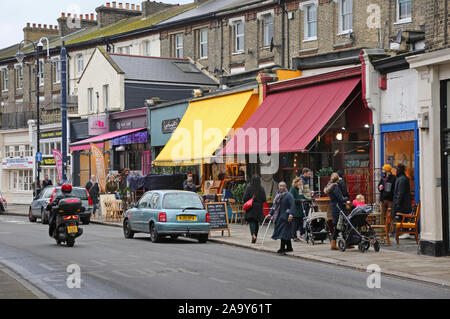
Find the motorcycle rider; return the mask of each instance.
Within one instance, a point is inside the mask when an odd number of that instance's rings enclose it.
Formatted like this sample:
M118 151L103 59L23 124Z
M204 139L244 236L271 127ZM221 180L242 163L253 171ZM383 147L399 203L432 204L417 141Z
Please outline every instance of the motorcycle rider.
M71 193L72 191L72 185L67 183L66 183L61 186L61 192L52 202L47 205L47 209L49 212L49 236L53 238L53 234L56 227L56 215L53 209L54 207L58 205L61 199L73 197Z

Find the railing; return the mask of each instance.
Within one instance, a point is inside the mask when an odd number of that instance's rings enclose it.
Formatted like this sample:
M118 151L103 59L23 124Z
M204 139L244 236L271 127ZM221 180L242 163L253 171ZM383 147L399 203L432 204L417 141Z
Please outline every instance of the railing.
M32 119L36 119L36 112L13 112L11 113L0 113L0 129L3 130L19 129L24 128L28 128L28 121Z

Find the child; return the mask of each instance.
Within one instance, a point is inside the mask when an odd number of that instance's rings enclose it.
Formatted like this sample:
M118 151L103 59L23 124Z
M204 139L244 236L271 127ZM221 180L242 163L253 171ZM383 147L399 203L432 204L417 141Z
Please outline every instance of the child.
M366 205L364 196L360 194L356 196L356 198L353 202L353 206L358 207L364 206Z

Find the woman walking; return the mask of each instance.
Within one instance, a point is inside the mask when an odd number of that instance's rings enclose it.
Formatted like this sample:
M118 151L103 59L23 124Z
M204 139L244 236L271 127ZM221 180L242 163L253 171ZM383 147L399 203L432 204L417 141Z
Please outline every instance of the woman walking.
M299 242L303 237L304 233L303 220L305 216L304 208L303 203L306 198L303 194L300 194L302 186L302 177L296 177L293 181L291 189L290 187L290 192L294 198L295 204L295 211L293 217L292 239L296 242ZM297 238L297 231L300 230L300 238Z
M287 252L292 252L293 250L291 241L292 233L292 228L293 216L295 212L295 203L294 198L290 192L288 192L287 187L285 182L279 182L279 190L274 200L273 206L269 214L274 221L275 219L275 228L272 237L275 240L280 239L281 241L280 249L276 252L283 255Z
M336 242L339 232L337 229L337 226L339 218L339 207L343 211L345 211L345 205L349 199L343 196L341 189L338 184L340 179L339 175L336 173L332 173L329 184L325 188L325 193L329 194L330 198L331 212L332 216L333 230L331 244L331 250L338 250Z
M249 225L252 238L252 243L256 243L257 238L259 229L259 225L260 221L264 218L263 207L263 203L266 202L266 195L264 190L261 185L261 181L260 176L254 175L251 180L244 193L243 200L244 204L248 201L253 198L253 204L251 208L245 212L245 218Z

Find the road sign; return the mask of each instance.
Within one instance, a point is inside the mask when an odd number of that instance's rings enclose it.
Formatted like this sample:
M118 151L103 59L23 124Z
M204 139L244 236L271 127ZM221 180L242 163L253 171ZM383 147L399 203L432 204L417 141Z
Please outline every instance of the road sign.
M42 162L43 158L42 154L41 152L37 152L36 155L36 161L38 162Z

